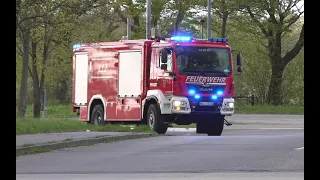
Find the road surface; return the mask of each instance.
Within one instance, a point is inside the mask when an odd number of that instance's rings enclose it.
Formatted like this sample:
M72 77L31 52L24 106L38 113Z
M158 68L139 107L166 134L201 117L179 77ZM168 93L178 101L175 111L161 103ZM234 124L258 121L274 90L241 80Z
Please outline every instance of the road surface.
M29 179L36 180L61 179L59 180L84 179L134 179L138 180L157 179L202 179L244 179L248 180L259 179L303 179L304 165L304 135L303 128L291 127L288 122L288 127L277 128L276 124L273 128L250 129L251 125L248 125L248 129L232 129L225 131L221 137L210 137L203 135L197 135L192 132L168 132L169 136L164 136L144 139L140 139L104 144L99 144L92 146L75 148L34 155L18 157L16 161L16 165L17 179L25 180ZM299 123L303 126L303 115Z

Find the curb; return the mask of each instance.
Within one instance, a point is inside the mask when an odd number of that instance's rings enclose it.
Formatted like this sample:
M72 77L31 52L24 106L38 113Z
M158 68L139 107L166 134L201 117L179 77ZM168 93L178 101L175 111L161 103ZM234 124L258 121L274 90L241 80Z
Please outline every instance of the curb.
M31 152L36 149L47 149L54 150L67 148L83 146L87 146L96 144L101 143L110 143L110 142L126 140L135 139L146 138L153 137L154 135L146 133L141 133L137 134L124 135L116 136L101 136L93 138L77 139L78 140L66 141L50 143L38 144L30 146L22 147L24 146L17 146L16 149L16 155L21 154L27 153Z

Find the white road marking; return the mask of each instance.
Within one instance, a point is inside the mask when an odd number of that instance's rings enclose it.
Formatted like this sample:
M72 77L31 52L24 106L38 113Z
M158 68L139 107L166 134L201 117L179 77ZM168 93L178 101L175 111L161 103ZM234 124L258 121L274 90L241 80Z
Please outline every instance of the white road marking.
M168 131L173 132L196 132L196 128L168 128Z
M301 130L305 128L260 128L258 129L265 130Z
M301 148L296 148L293 150L301 151L299 150L304 150L304 147L299 147Z

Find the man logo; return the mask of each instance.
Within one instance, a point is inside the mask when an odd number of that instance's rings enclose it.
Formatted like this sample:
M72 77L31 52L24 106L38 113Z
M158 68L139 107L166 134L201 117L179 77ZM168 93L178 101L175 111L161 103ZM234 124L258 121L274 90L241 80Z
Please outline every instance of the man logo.
M207 83L205 82L201 85L204 87L209 87L211 86Z
M212 91L214 89L210 88L200 88L200 91L206 91L204 92Z

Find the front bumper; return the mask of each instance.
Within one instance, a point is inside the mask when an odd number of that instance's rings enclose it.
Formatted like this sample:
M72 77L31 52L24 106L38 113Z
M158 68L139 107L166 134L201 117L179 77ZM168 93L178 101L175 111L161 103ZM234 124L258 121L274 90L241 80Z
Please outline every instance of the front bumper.
M205 100L196 101L191 98L177 96L173 96L170 100L170 101L171 102L166 104L167 109L165 114L219 114L223 115L230 116L234 114L234 99L232 98L224 98L219 101L217 101L213 102L213 105L207 106L201 106L200 103L201 101L205 101L209 102L211 100Z

